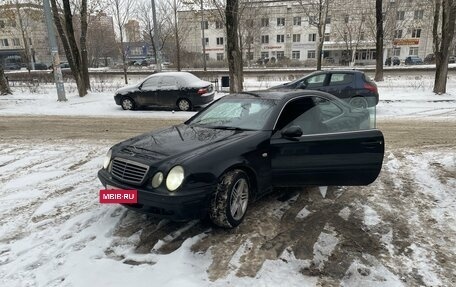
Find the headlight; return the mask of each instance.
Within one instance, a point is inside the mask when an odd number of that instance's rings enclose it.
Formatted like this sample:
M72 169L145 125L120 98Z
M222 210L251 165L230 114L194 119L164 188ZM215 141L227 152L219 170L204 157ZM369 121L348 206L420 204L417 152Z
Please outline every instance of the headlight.
M105 169L107 169L110 163L112 154L112 150L110 149L107 153L104 160L103 167Z
M154 188L158 188L161 184L163 181L163 179L164 177L162 172L158 172L153 176L152 181L152 187Z
M166 187L167 187L169 191L173 191L177 189L182 183L184 178L184 170L182 166L174 166L169 172L167 176L166 183Z

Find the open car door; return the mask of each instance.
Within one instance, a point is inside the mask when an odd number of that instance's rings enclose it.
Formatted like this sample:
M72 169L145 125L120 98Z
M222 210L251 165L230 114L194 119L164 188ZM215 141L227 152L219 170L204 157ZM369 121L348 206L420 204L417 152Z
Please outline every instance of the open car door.
M274 186L331 185L366 185L372 183L377 178L382 166L384 151L384 138L382 132L371 127L375 122L375 112L372 116L367 109L353 109L336 98L319 94L315 96L305 96L297 98L287 103L280 116L270 143L273 180Z

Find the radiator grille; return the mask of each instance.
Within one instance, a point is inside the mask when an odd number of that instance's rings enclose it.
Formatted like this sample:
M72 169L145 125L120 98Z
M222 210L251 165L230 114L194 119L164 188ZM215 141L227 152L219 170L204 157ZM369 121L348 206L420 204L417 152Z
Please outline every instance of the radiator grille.
M129 160L120 158L115 158L111 164L111 174L118 179L127 183L140 184L142 183L148 171L149 167L146 165Z

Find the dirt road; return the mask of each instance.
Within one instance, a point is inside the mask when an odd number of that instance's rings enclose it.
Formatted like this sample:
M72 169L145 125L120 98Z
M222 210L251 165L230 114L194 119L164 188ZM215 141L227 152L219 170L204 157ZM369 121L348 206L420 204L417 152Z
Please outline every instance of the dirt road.
M385 135L386 149L383 168L379 178L372 184L364 187L329 187L326 192L317 187L278 190L250 206L245 221L235 230L215 229L205 221L194 221L183 223L165 222L119 208L122 215L110 236L111 245L105 249L103 256L129 265L152 264L156 263L128 257L126 250L134 250L136 254L156 253L166 255L180 248L187 239L202 236L191 248L195 253L212 253L212 263L206 271L210 280L216 282L230 276L256 278L268 270L270 262L282 262L289 265L298 264L300 273L315 279L318 286L387 286L395 280L406 286L454 286L456 278L456 217L454 213L456 202L454 194L456 187L455 147L456 121L403 120L380 120L378 125ZM62 146L69 149L73 140L87 142L88 147L86 152L77 147L71 147L80 163L74 164L71 158L67 159L69 167L67 172L79 175L56 183L58 197L69 196L74 186L83 187L93 185L95 171L83 166L101 152L96 147L107 145L140 133L180 122L172 120L64 117L0 117L0 144L20 157L28 157L23 151L15 148L15 143L47 142L51 146ZM33 217L33 211L11 211L7 220L18 224L20 216L24 218L24 226L17 229L21 232L31 222L51 221L64 223L88 205L80 204L78 199L73 206L67 206L68 212L51 213L48 217ZM6 184L20 176L13 166L17 160L11 160L3 164L4 169L11 167L12 172L0 178ZM53 165L61 160L59 155L42 160L37 153L36 168ZM40 207L39 201L26 205L27 210ZM8 242L25 235L19 233L3 241ZM89 180L83 177L84 172L90 174Z
M45 116L35 117L7 116L9 117L0 117L0 132L2 139L49 140L60 140L76 139L115 142L144 132L179 123L184 120L165 120L138 118L100 118ZM378 120L378 127L384 132L387 148L413 148L433 146L451 147L455 145L456 121L420 120L413 119L391 120Z

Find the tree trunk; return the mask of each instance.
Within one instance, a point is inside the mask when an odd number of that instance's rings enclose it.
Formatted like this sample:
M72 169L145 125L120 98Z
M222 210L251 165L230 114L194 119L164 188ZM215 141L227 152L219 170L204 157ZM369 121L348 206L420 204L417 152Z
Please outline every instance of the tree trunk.
M0 95L12 94L12 93L5 75L4 72L3 68L0 64Z
M81 77L83 81L83 86L86 92L87 91L91 89L90 84L90 82L88 70L88 62L87 39L87 31L88 27L87 18L87 1L82 1L81 6L81 13L80 18L81 16L81 34L80 38L81 60Z
M227 54L229 71L230 83L230 93L241 92L243 89L243 68L242 55L239 47L238 24L238 20L239 0L227 0L226 3L225 13L226 19L227 41Z
M455 29L456 13L456 3L452 0L436 0L435 3L433 30L433 37L434 53L436 61L436 67L434 87L433 92L437 94L441 94L446 93L446 89L448 68L449 49L452 42ZM441 29L439 34L439 25Z
M374 80L377 81L383 81L383 17L382 4L382 0L376 0L376 67Z

